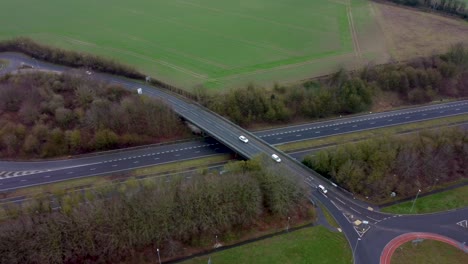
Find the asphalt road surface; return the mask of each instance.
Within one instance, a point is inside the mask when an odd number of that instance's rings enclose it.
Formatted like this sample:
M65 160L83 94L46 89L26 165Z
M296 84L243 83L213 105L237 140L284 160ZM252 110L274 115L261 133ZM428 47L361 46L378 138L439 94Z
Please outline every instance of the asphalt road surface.
M466 220L468 213L466 209L425 216L404 216L385 214L376 211L365 202L356 200L351 194L329 182L315 172L270 145L374 128L467 113L468 100L439 105L368 115L260 132L255 135L239 127L225 119L195 104L163 91L139 82L105 74L92 74L89 78L117 83L131 90L142 89L144 94L162 99L172 107L174 111L203 130L226 147L214 141L181 143L176 146L166 145L149 150L141 149L128 152L120 152L94 157L88 157L64 161L52 161L28 163L1 162L0 168L10 173L0 180L0 191L50 182L129 169L193 157L199 157L193 154L201 154L203 146L224 153L228 147L246 158L250 158L261 153L268 155L275 153L282 159L282 163L276 165L303 178L310 187L313 197L324 204L341 226L353 250L355 263L379 263L380 254L387 243L396 236L409 232L424 232L428 230L442 234L461 242L468 237L465 229L460 230L455 222ZM0 74L12 71L15 65L28 64L37 69L61 72L71 70L70 68L40 62L21 55L9 53L0 53L0 57L11 61L10 65L4 69L0 70ZM318 183L329 189L326 195L316 190ZM250 140L247 144L240 142L238 138L242 134ZM11 174L13 168L22 168L21 170ZM358 219L362 224L356 224Z

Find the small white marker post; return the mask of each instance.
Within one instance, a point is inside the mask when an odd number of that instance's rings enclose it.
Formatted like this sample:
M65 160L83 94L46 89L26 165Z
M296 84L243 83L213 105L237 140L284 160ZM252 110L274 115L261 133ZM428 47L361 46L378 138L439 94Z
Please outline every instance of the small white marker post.
M138 88L137 91L137 92L140 96L142 93L142 88Z

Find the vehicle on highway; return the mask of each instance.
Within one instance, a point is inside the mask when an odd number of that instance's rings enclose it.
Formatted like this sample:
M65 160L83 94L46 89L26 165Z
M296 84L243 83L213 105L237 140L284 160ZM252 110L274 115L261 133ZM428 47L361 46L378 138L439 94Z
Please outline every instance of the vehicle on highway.
M271 155L271 156L273 160L274 160L279 163L280 161L281 163L281 160L278 155L274 154Z
M326 194L327 192L326 188L324 186L320 185L318 185L318 189L323 193Z
M240 140L245 143L248 143L248 139L244 136L242 134L239 138L239 140Z
M90 71L86 71L87 76L88 75L91 75L93 73Z

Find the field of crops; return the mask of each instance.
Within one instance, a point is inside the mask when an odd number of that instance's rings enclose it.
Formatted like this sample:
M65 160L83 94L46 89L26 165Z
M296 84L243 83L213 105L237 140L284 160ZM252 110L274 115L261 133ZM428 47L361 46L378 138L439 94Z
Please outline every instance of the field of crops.
M374 53L358 41L369 35L374 24L371 8L367 0L264 0L242 0L238 1L222 0L99 0L76 0L72 1L54 0L4 0L0 6L0 40L18 36L28 36L43 43L56 45L65 48L100 54L135 66L142 71L163 80L189 89L199 84L215 88L228 87L252 82L266 84L295 81L335 70L340 66L355 65L365 59L373 58Z

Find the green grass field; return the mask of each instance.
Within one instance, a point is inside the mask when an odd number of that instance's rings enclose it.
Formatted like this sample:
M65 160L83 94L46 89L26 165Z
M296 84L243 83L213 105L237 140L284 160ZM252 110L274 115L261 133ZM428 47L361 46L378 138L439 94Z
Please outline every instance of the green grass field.
M443 263L458 264L468 263L468 254L464 253L462 250L449 245L442 242L429 240L424 240L423 242L417 245L413 245L412 242L408 242L398 247L392 257L391 264L441 264Z
M280 263L284 264L291 263L297 264L306 263L323 264L328 263L332 264L347 263L352 263L351 258L351 251L345 238L342 233L334 233L321 226L311 228L307 228L287 234L268 239L263 240L215 253L205 256L196 258L183 262L184 264L207 263L210 256L212 263L226 264L231 263L260 263L271 264Z
M386 212L398 214L406 214L411 213L415 214L420 213L429 213L443 211L468 206L468 186L464 186L459 188L431 195L424 197L418 198L415 204L413 211L411 212L412 201L410 201L388 207L382 209L383 212Z
M198 84L218 88L244 84L251 81L263 84L270 84L274 82L291 82L317 75L329 73L343 66L357 65L362 62L360 58L373 58L376 50L366 47L364 37L372 37L375 25L368 0L291 0L243 0L239 1L217 0L112 0L84 0L76 1L44 0L39 2L34 0L2 0L0 12L0 40L20 36L27 36L44 43L70 49L89 52L109 57L134 66L144 72L163 80L188 89Z

